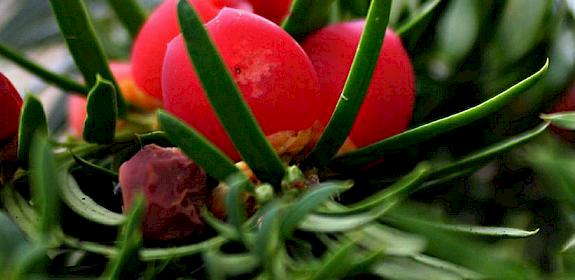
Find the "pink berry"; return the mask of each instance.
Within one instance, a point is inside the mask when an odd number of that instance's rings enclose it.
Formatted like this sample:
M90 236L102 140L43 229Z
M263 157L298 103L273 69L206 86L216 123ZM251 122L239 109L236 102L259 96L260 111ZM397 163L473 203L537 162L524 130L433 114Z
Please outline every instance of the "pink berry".
M378 141L403 131L406 129L411 119L415 96L414 89L414 75L410 59L399 38L392 30L388 29L385 36L384 42L372 80L365 100L350 134L350 140L357 147L362 147ZM335 107L343 88L350 69L365 23L364 19L350 22L335 24L324 28L311 34L303 41L302 46L310 58L318 74L325 106L330 111L326 116L327 120Z
M179 25L177 17L177 0L165 0L150 16L139 33L134 43L131 58L134 78L138 86L145 92L159 100L162 101L161 76L161 71L167 44L176 36L180 33ZM220 8L229 5L240 8L251 10L252 7L240 0L188 0L205 23L210 20L218 13Z
M266 135L270 135L282 131L299 131L309 129L319 119L323 102L320 98L318 79L309 58L293 38L278 26L267 20L254 14L233 9L225 8L212 21L208 22L205 26L244 97ZM233 159L240 159L213 111L191 64L182 37L178 36L169 44L164 63L162 81L164 97L164 105L167 110L194 127Z

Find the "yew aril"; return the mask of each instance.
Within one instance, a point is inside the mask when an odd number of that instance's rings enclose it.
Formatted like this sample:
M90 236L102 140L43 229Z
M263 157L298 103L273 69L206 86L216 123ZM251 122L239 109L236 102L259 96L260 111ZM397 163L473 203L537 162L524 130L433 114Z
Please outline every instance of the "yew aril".
M11 82L0 72L0 141L7 139L16 134L18 130L20 113L22 105L22 99L17 91Z
M264 17L272 21L277 24L281 24L284 19L288 16L293 0L272 0L274 1L266 0L249 0L252 6L255 13Z
M150 16L140 31L136 39L132 50L131 57L134 78L138 86L145 92L159 100L162 101L161 76L161 71L167 44L176 36L181 32L179 26L177 16L177 0L165 0L162 4L158 6ZM214 18L220 9L227 6L244 9L251 11L251 6L247 3L241 0L188 0L203 21L206 22Z
M205 25L223 60L265 134L269 135L284 131L300 131L310 129L320 118L322 103L317 76L309 59L305 53L293 38L277 25L257 15L233 9L225 8L214 19ZM164 105L167 110L197 129L233 159L239 159L237 153L212 109L191 63L182 37L178 36L169 44L164 62L162 80Z
M360 110L349 137L353 145L357 147L362 147L378 141L403 131L408 127L412 114L415 96L414 89L414 74L410 59L399 38L392 30L388 28L375 71L364 102ZM321 86L324 105L328 110L326 118L330 116L337 103L346 81L365 23L364 19L350 22L340 23L325 27L311 34L302 42L302 46L311 60L317 72Z

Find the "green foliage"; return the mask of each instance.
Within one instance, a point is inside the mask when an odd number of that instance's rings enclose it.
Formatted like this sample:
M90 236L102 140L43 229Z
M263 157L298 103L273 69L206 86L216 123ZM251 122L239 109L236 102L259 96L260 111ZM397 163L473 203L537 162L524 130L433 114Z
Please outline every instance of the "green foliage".
M79 94L87 94L88 90L85 86L78 83L66 77L57 74L52 72L47 69L20 55L17 51L13 50L2 44L0 44L0 55L5 57L31 73L44 80L45 82L53 84L63 90L68 91Z
M144 23L146 19L146 14L139 5L137 1L133 0L126 0L122 1L108 0L109 5L114 11L119 19L128 31L133 38L135 38L140 28Z
M211 176L221 181L225 180L234 173L238 172L238 168L232 163L232 161L207 140L203 136L193 129L169 114L160 110L157 115L161 129L166 132L167 136L173 144L181 148L183 152L205 170Z
M102 50L101 45L96 35L83 0L49 0L63 36L67 43L71 54L78 68L82 74L89 88L95 87L97 80L97 76L100 75L105 79L112 82L117 92L120 92L113 75L109 67L107 59ZM121 94L117 94L116 98L119 116L123 117L126 113L126 105Z
M86 112L87 110L87 116L84 125L83 137L85 141L90 143L105 144L113 142L116 128L116 121L118 114L118 107L116 101L116 96L117 94L112 83L103 79L98 75L95 84L88 94Z
M344 90L328 128L310 155L284 163L274 152L258 126L194 10L183 0L178 3L178 15L191 59L218 117L256 178L246 175L250 170L242 170L197 131L160 109L156 116L159 132L152 124L142 125L136 120L144 114L125 107L82 0L50 0L54 13L87 87L43 68L1 44L0 54L62 89L85 94L90 89L85 137L89 143L49 136L43 105L31 94L25 100L20 123L18 155L21 169L0 188L0 265L10 268L0 271L0 278L99 276L114 279L129 277L153 278L178 277L214 278L315 279L374 276L393 279L511 279L568 278L575 274L573 208L575 204L574 147L551 137L547 129L550 125L575 130L573 112L542 114L542 108L574 79L572 23L575 15L566 1L523 1L405 0L295 1L283 27L297 39L329 22L368 15L367 26ZM214 217L207 208L201 211L208 229L203 235L172 243L143 241L140 228L145 204L141 198L127 215L120 214L119 194L114 194L119 165L147 143L178 147L210 176L228 187L225 199L227 222ZM376 144L333 158L349 132L363 100L389 20L401 36L412 57L418 80L414 122L410 129ZM134 0L125 3L108 2L133 38L146 17ZM126 125L115 131L116 118L127 110ZM548 266L533 254L549 262L562 262L562 266ZM540 65L549 56L550 62Z
M284 20L282 27L295 38L300 38L304 35L326 24L330 10L329 8L335 0L294 0L288 17Z
M55 233L58 229L60 208L59 192L58 187L61 183L60 176L61 172L58 168L53 154L52 148L46 135L37 134L33 140L30 168L31 175L31 184L33 192L33 197L34 205L38 207L39 221L38 230L47 246L51 241Z
M393 136L376 143L341 156L335 160L336 164L340 164L345 166L366 164L383 157L386 152L393 151L421 143L433 137L465 125L468 125L480 119L497 112L527 89L532 86L543 77L548 68L549 61L547 60L543 67L539 71L496 96L476 106L445 118L428 123Z
M25 100L22 108L19 126L18 141L18 158L23 167L27 167L29 162L32 143L32 141L37 134L42 135L48 135L48 130L46 116L41 102L33 95L28 95Z

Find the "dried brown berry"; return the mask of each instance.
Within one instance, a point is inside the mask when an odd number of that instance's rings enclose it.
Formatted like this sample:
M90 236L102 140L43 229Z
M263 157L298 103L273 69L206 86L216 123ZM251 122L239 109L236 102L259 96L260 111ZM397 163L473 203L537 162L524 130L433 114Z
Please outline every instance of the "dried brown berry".
M206 203L209 193L207 186L207 177L204 171L188 158L177 148L164 148L153 144L146 146L129 160L122 164L119 175L125 211L129 209L136 193L142 192L146 201L146 208L142 228L144 239L151 240L172 240L184 238L199 234L204 230L204 223L201 218L201 210Z

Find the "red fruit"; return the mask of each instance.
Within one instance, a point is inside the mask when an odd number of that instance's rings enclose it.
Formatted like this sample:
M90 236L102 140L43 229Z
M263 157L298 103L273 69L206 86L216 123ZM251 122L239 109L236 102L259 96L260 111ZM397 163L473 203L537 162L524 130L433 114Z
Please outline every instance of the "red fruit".
M249 0L253 7L255 13L269 19L277 24L281 24L284 19L286 18L290 11L292 0L276 0L272 1L268 0Z
M142 231L144 239L151 240L169 240L180 239L201 233L205 227L201 217L201 210L204 206L209 195L207 184L207 177L203 171L177 148L163 148L153 144L146 146L130 159L122 164L119 171L119 178L124 204L124 210L129 210L133 202L134 196L140 192L145 196L145 214L143 220Z
M86 105L87 107L87 101L85 97L77 95L70 95L67 102L68 122L69 132L73 135L77 137L81 137L83 132L84 123L87 116Z
M161 107L161 102L156 99L151 97L140 90L136 85L132 76L132 68L130 64L125 62L110 62L110 68L118 84L125 99L132 104L143 109L151 111ZM71 95L68 100L68 122L70 129L70 133L79 137L82 135L83 128L87 113L86 112L86 108L87 102L85 97L75 95Z
M19 118L22 105L22 100L19 94L10 81L0 72L0 141L7 139L17 133L19 124Z
M145 92L159 100L162 101L161 76L161 72L166 46L172 39L180 33L177 15L177 0L165 0L150 16L140 31L134 43L131 58L134 78L138 86ZM205 23L215 17L221 7L228 6L236 7L251 10L252 7L240 0L188 0Z
M410 59L398 36L388 29L385 36L384 42L372 80L365 100L350 134L350 140L355 146L360 147L376 142L405 130L411 119L414 101L414 75ZM324 28L312 34L303 41L302 46L310 58L318 74L324 99L325 108L328 108L330 113L325 115L327 119L335 107L344 86L350 68L365 24L364 20L336 24Z
M254 10L253 9L252 5L244 0L210 0L216 7L220 9L226 7L234 8L239 9L246 11L252 12Z
M278 26L257 15L233 9L224 8L214 19L205 25L219 52L261 127L267 136L282 131L299 131L309 129L318 120L322 101L320 100L318 79L309 58L293 38ZM237 160L239 157L211 108L189 59L183 39L179 36L169 43L163 69L162 81L164 96L164 105L167 110L193 126L232 158Z

